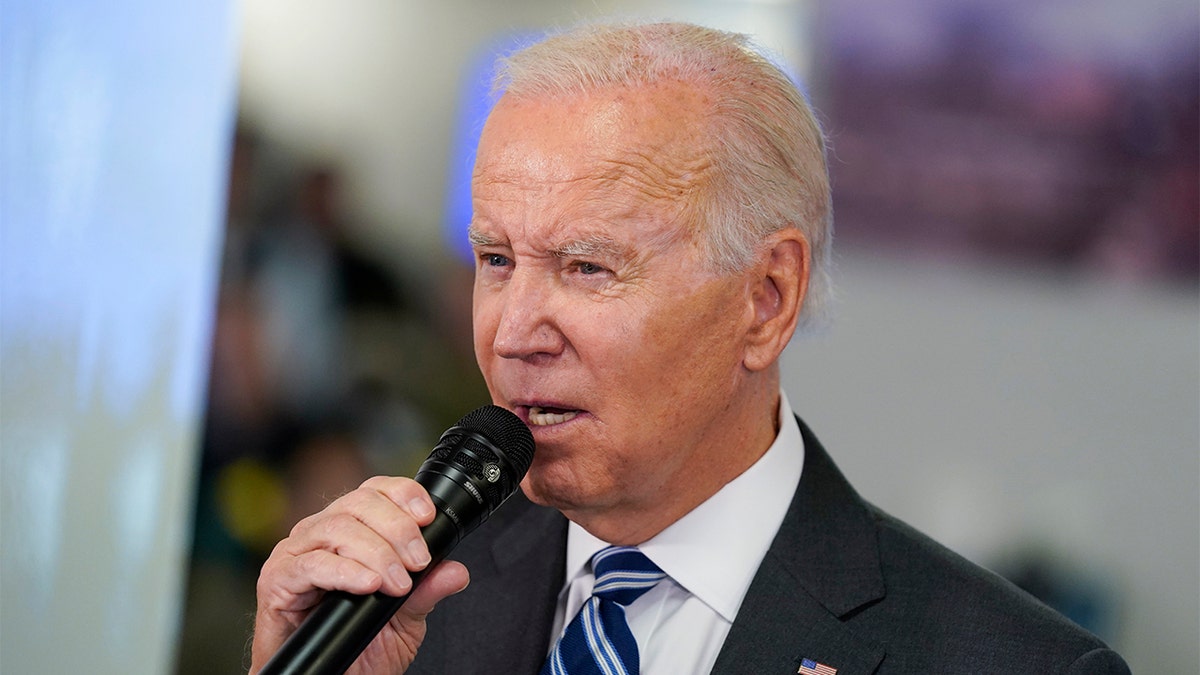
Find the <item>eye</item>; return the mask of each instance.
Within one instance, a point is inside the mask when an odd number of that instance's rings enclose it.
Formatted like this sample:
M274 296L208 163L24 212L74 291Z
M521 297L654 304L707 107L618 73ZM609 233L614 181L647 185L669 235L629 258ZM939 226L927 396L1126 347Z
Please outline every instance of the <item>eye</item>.
M485 253L480 255L485 264L492 267L501 267L508 266L510 262L506 256L495 253Z
M581 262L577 264L577 268L580 273L586 275L595 275L607 271L602 266L589 262Z

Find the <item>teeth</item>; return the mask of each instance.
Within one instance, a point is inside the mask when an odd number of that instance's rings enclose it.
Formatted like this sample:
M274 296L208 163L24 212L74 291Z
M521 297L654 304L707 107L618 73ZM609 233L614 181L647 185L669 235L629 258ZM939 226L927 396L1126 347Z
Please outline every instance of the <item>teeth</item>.
M563 413L555 413L545 412L542 408L536 407L530 407L529 412L529 421L532 426L548 426L563 423L577 416L578 411L571 411Z

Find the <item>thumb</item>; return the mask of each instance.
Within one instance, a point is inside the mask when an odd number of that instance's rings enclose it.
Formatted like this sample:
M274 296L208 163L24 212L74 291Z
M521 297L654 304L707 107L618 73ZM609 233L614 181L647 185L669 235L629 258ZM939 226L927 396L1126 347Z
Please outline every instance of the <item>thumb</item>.
M425 619L439 601L466 588L469 581L469 575L465 566L455 561L445 561L433 568L417 586L390 620L388 625L356 661L348 673L402 672L408 668L416 657L426 633Z

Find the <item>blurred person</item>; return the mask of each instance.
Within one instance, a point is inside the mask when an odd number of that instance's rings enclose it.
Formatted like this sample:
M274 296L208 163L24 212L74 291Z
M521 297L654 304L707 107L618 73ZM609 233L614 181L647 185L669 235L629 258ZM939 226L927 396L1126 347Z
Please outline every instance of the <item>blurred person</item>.
M339 177L333 169L318 167L305 170L300 176L289 212L277 222L265 227L260 239L258 268L254 280L255 293L259 296L269 345L265 356L278 388L277 393L288 412L301 420L319 420L330 405L348 395L353 387L351 363L356 351L347 330L354 318L370 312L393 318L402 317L410 310L397 278L381 264L358 250L338 213Z
M246 627L228 619L231 613L247 617L254 605L254 578L275 542L289 530L291 513L312 513L364 479L366 452L357 442L352 452L325 430L334 421L347 432L342 438L371 438L406 468L412 451L395 441L423 430L425 414L398 393L408 373L375 355L377 344L391 344L396 325L407 319L411 307L392 272L357 249L338 213L339 176L331 167L301 169L295 181L275 176L293 172L288 161L272 160L272 148L243 124L233 139L226 209L227 216L197 491L187 599L178 664L179 673L245 671L243 644ZM375 471L398 469L389 462Z
M830 202L823 139L805 99L780 70L750 50L744 37L680 23L583 28L525 49L504 62L504 94L484 126L473 179L474 215L468 231L477 256L473 311L476 356L494 402L516 413L532 430L538 449L521 491L478 532L412 590L409 572L424 569L430 557L418 531L435 513L425 489L408 478L377 477L301 522L276 547L260 574L251 672L258 671L330 589L412 595L351 669L354 673L593 672L696 673L1128 673L1125 663L1103 643L993 574L978 568L859 498L780 389L778 358L795 331L815 323L828 301ZM618 598L606 590L625 573L648 581Z

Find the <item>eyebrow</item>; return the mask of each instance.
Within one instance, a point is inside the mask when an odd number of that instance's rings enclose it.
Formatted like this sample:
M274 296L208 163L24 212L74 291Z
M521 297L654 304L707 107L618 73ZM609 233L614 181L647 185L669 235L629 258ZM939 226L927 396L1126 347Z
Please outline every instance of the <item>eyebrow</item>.
M597 235L580 239L565 242L548 250L549 255L560 258L577 257L593 257L609 259L619 259L627 257L630 248L609 237ZM467 233L468 239L473 247L491 247L508 245L506 241L469 226Z
M618 259L626 257L628 247L611 238L603 236L595 236L566 242L551 249L549 253L559 258L572 257L594 257L610 259Z
M499 239L478 230L474 225L469 225L467 232L468 240L471 245L477 247L484 247L501 245L503 242Z

